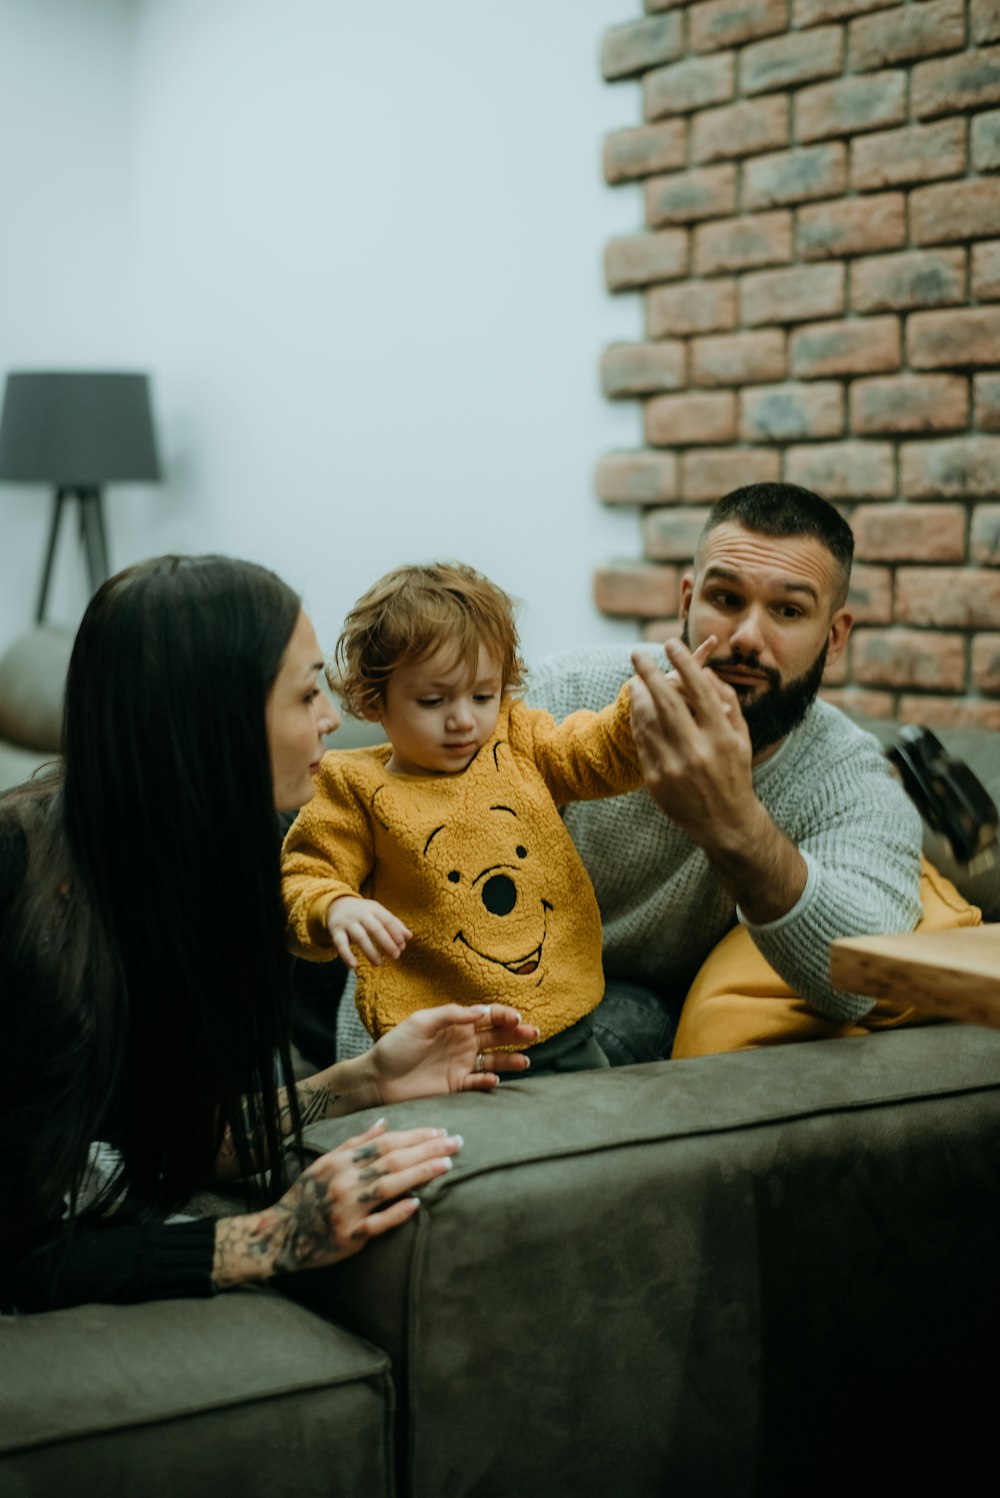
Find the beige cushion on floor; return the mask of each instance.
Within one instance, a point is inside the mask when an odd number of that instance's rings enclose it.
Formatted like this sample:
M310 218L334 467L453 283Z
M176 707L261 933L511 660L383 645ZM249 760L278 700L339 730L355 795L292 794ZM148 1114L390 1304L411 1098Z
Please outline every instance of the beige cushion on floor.
M44 625L36 628L13 643L0 659L0 738L28 749L43 751L58 751L60 747L65 679L74 637L72 631L54 625Z

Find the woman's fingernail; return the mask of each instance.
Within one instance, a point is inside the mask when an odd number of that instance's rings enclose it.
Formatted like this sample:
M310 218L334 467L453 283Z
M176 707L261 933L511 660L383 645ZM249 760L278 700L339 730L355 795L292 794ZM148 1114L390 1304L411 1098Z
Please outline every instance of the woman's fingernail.
M443 1157L436 1162L437 1168L441 1173L449 1171L453 1168L453 1163L450 1157Z
M448 1143L452 1145L457 1149L461 1149L464 1145L464 1140L462 1136L458 1134L450 1136Z
M374 1128L380 1128L385 1127L387 1121L384 1115L377 1119L371 1127Z

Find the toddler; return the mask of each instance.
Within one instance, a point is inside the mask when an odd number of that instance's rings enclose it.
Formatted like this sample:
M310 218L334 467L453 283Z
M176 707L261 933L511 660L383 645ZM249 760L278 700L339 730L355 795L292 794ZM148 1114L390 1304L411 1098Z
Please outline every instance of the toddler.
M356 1003L363 1022L376 1039L418 1008L450 1001L513 1004L540 1033L531 1064L561 1070L607 1065L586 1019L603 995L600 915L590 882L558 813L556 804L619 794L642 784L630 726L628 687L601 713L577 712L560 724L512 696L524 679L511 600L501 589L466 565L398 567L372 586L349 615L327 675L347 711L382 725L389 743L373 748L326 753L316 776L316 792L288 832L283 851L283 887L293 951L317 961L339 956L357 972Z

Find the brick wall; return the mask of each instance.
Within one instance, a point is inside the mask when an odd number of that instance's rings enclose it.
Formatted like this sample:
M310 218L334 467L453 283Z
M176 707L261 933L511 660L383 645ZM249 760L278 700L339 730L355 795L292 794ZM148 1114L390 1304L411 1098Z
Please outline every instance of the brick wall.
M647 636L662 638L676 614L679 583L708 503L742 482L782 478L813 488L843 508L855 530L854 633L847 657L831 671L824 695L847 706L930 724L1000 724L1000 0L695 0L645 0L648 15L613 28L603 40L605 78L641 80L645 122L613 132L605 143L605 175L610 184L642 182L646 227L607 246L606 278L612 292L645 298L645 341L606 349L601 374L609 398L642 400L646 445L641 451L606 455L598 466L597 491L606 503L640 505L645 562L605 567L594 580L599 608L638 619Z

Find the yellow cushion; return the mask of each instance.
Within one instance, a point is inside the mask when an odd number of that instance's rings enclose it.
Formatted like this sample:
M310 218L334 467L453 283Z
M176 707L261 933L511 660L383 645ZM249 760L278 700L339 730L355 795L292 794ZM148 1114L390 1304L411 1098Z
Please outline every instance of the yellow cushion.
M876 1030L927 1022L912 1009L877 1001L873 1010L860 1021L844 1025L819 1015L791 990L760 953L745 927L738 926L717 945L700 969L686 997L672 1053L677 1059L807 1040L864 1035ZM963 898L954 885L923 858L920 887L923 916L916 929L934 931L981 924L982 912Z

